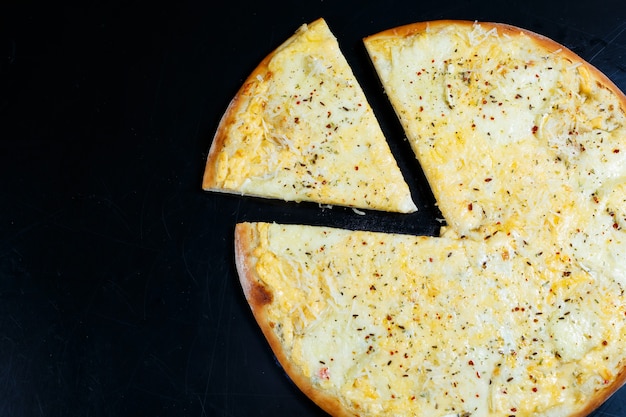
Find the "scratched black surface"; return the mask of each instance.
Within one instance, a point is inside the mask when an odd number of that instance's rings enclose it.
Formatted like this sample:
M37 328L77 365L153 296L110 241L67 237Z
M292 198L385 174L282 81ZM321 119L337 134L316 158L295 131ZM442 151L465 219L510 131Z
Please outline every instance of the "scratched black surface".
M400 1L190 1L36 2L26 1L3 2L0 13L0 416L320 416L325 415L294 388L275 361L250 314L238 286L232 260L232 229L238 220L262 220L319 224L433 235L439 224L432 196L393 116L362 47L361 38L377 31L413 21L446 18L499 21L521 26L556 39L604 71L622 90L626 89L626 3L618 2L524 1L520 2L462 1L422 2ZM199 190L205 156L222 112L246 76L261 59L303 23L325 16L371 101L421 209L413 216L370 214L361 217L348 210L210 194ZM626 390L622 390L601 407L593 416L626 416Z

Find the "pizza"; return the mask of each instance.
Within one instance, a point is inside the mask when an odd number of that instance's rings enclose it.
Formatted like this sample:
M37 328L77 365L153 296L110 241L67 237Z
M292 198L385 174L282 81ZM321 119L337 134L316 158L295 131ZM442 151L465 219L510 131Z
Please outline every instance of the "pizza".
M438 236L419 236L296 224L240 223L235 228L235 259L241 286L254 316L279 362L297 386L320 407L333 416L586 416L625 383L626 307L626 142L626 98L608 78L565 47L535 33L502 24L455 21L435 21L402 26L363 39L383 87L428 180L446 222Z
M566 263L534 266L526 258L515 253L510 237L500 233L487 241L452 237L431 237L348 230L316 226L267 223L239 223L236 228L237 269L246 298L275 355L296 386L332 416L562 416L585 415L623 383L623 346L626 335L622 286L613 280L596 279ZM567 265L573 270L564 278L561 268Z
M320 19L310 24L301 26L297 32L262 61L246 80L223 115L208 154L202 187L206 190L293 201L305 201L364 209L409 213L417 210L409 191L371 107L324 19Z

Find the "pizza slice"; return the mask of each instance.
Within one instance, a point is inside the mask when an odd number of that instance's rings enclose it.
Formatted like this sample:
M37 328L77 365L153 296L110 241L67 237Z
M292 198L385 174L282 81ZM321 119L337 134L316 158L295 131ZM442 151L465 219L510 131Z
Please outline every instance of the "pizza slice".
M407 213L417 210L409 191L370 105L339 48L337 41L322 18L310 24L304 25L290 38L263 60L247 79L229 106L218 127L208 155L202 186L207 190L294 201L310 201L322 204Z

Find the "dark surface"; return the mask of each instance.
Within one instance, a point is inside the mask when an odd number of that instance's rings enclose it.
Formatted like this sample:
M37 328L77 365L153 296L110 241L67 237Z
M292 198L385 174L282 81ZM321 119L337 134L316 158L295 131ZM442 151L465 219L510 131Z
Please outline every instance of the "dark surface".
M498 21L540 32L567 46L605 72L622 90L626 89L626 2L535 1L507 2L488 8L492 2L329 1L288 2L184 1L167 3L128 1L110 2L88 1L65 4L21 1L0 6L0 381L0 416L320 416L325 415L292 386L273 358L244 301L233 266L232 233L235 223L244 220L299 222L432 235L439 226L434 202L378 83L362 45L362 37L403 23L444 18ZM349 210L218 195L200 191L205 157L220 116L246 76L263 57L295 31L299 24L325 17L375 109L420 208L416 215L402 216L371 213L361 217ZM626 416L626 390L622 390L601 407L593 416Z

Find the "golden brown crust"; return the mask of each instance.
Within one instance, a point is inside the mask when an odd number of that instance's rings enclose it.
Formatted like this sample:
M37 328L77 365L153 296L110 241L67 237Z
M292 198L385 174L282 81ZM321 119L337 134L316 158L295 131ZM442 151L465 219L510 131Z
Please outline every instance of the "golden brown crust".
M235 113L236 113L238 93L236 98L231 101L219 124L211 145L207 159L203 178L202 187L205 190L212 190L216 188L217 184L216 182L217 158L219 151L224 145L226 138L226 126L233 123Z
M245 297L262 332L269 344L276 358L289 377L304 394L321 408L335 417L355 417L356 415L345 409L337 398L331 396L315 388L311 383L311 379L305 376L298 367L294 366L287 356L284 345L273 330L275 324L268 318L266 306L275 301L272 292L264 286L255 269L257 259L253 252L258 245L259 239L258 232L251 223L241 223L236 225L235 232L235 261L240 281Z
M269 71L268 64L279 49L278 47L263 59L247 78L234 97L229 104L219 123L210 148L206 163L203 179L202 188L206 190L229 192L221 187L220 188L216 179L218 162L217 158L227 139L229 129L236 121L236 116L249 102L252 97L248 93L250 86L258 76L265 76Z
M586 407L568 417L583 417L587 416L601 405L611 396L621 388L626 382L626 368L622 368L622 370L618 376L607 387L602 390L597 392L595 396L590 400Z

